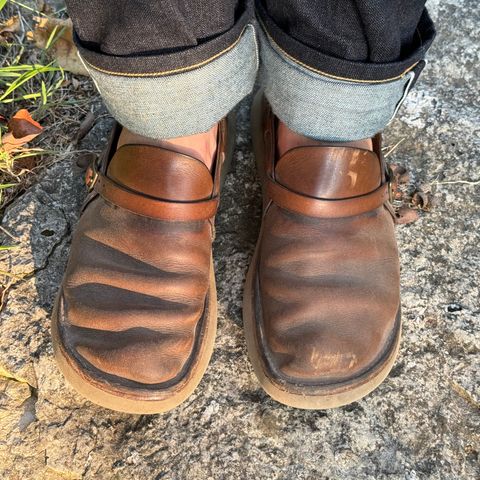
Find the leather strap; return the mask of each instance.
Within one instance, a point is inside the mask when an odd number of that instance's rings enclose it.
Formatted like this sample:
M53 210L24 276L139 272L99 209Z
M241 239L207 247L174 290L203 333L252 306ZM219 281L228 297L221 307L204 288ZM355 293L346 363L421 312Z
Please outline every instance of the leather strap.
M128 189L111 180L101 173L97 172L97 176L93 185L93 190L100 195L106 200L119 207L123 208L139 215L160 220L173 221L193 221L206 220L212 218L215 214L217 210L219 202L219 197L217 196L203 200L191 202L176 202L159 199L143 195Z
M337 218L358 215L375 209L379 207L389 200L389 184L385 183L375 190L365 195L342 199L324 199L306 196L293 191L278 183L269 176L267 176L266 191L268 196L275 204L284 209L290 211L303 215L322 218Z

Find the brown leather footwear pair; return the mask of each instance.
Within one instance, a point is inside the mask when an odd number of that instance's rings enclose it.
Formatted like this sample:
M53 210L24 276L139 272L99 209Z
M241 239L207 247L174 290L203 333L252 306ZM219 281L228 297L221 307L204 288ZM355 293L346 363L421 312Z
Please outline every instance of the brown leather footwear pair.
M73 239L71 254L53 315L52 332L57 361L66 378L82 395L107 408L134 413L159 413L175 407L191 394L203 375L212 352L216 328L216 295L211 248L220 188L233 145L233 136L227 134L231 121L220 122L217 155L213 174L197 159L157 147L127 144L115 151L121 127L117 127L103 158L86 176L90 191ZM294 148L278 159L276 152L276 119L260 93L255 102L253 113L255 152L264 191L264 213L259 240L247 278L244 299L244 323L249 355L262 387L275 399L290 406L315 409L335 407L357 400L375 388L390 371L398 349L400 332L399 267L389 196L388 176L377 137L374 151L335 146Z
M277 159L276 148L277 119L260 93L255 100L252 114L255 155L263 188L264 204L262 226L255 253L248 273L244 298L244 325L249 355L260 383L270 396L282 403L299 408L316 409L336 407L358 400L379 385L390 371L398 350L401 326L400 318L399 265L392 210L389 201L389 176L381 152L380 135L374 139L374 151L338 146L296 147Z
M121 127L116 126L105 154L97 166L87 172L87 181L90 191L86 199L81 217L73 238L69 261L53 314L52 333L57 362L68 381L84 396L96 403L111 409L133 413L158 413L174 408L191 394L202 378L212 353L217 323L216 289L212 258L212 241L214 234L214 219L219 201L220 188L233 147L233 135L226 134L232 123L226 119L219 123L217 152L212 174L202 162L192 157L158 147L142 145L126 145L116 150Z

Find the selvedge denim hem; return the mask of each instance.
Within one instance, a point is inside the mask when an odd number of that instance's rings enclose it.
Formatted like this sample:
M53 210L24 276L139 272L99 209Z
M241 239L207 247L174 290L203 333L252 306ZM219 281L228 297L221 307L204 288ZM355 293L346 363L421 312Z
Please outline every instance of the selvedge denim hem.
M317 73L302 65L282 51L263 30L259 28L261 64L259 76L267 98L275 115L291 129L306 136L320 140L341 142L373 137L377 133L383 130L395 114L412 85L415 78L415 71L409 71L394 81L376 82L364 82L340 80Z
M306 136L325 141L350 141L370 137L383 130L395 114L416 78L417 69L409 71L395 80L380 82L340 80L318 73L300 63L283 51L260 26L251 24L246 26L240 38L226 51L214 56L208 61L194 68L181 69L156 76L124 75L106 73L85 63L110 113L125 127L136 133L152 138L165 139L205 132L224 117L253 89L259 65L259 50L261 62L259 73L259 81L274 112L289 128Z
M84 61L108 109L120 124L134 132L154 139L165 139L205 132L227 115L242 99L252 91L255 81L259 62L257 42L253 25L247 25L239 38L225 51L213 56L207 61L188 69L181 68L174 71L154 76L130 75L122 75L103 72Z
M356 0L357 9L381 9L375 18L368 12L357 18L353 14L342 18L349 24L368 20L367 24L353 29L355 38L365 36L364 40L353 41L345 36L338 38L333 31L320 31L311 41L317 45L325 37L325 42L315 48L304 43L299 27L326 21L313 6L299 0L291 4L292 13L281 10L288 7L261 0L256 1L260 27L254 18L247 3L233 16L225 4L212 12L207 23L195 17L193 11L175 12L176 0L172 0L163 5L146 2L144 7L163 14L152 19L143 11L145 26L157 31L162 24L167 29L158 36L150 34L151 42L129 42L113 28L118 23L128 30L132 20L116 12L114 26L108 20L104 33L96 18L83 17L84 8L75 0L70 0L75 25L79 27L76 38L80 54L112 115L124 126L134 132L156 139L165 139L205 132L219 121L253 89L261 57L260 81L275 114L291 129L307 136L326 141L349 141L370 137L383 129L393 117L424 67L423 57L435 34L432 22L421 1L416 2L416 13L412 10L405 20L399 12L400 6L383 6L362 0ZM398 34L385 48L379 43L391 21L390 14L415 32L410 41L399 43ZM331 1L323 2L321 11L333 22L337 18L331 8L337 8ZM339 50L344 43L350 56L336 58L331 52ZM312 20L296 18L306 10L314 15ZM103 14L115 11L109 3L103 3ZM178 31L167 23L169 19L182 27ZM282 15L291 21L289 25L279 24ZM193 10L207 3L192 3ZM122 0L122 4L134 8L129 0ZM369 52L365 58L362 53L366 45ZM166 48L177 43L179 48ZM205 32L218 32L207 36ZM352 56L361 60L351 61Z

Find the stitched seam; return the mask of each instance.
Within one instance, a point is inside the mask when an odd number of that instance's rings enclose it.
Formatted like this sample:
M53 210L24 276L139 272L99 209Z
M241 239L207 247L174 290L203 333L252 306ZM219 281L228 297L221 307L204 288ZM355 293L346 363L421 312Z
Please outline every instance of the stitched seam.
M402 78L419 63L416 62L399 75L397 76L380 80L367 80L357 79L346 77L336 76L320 70L314 68L293 57L280 47L270 35L262 21L260 20L261 25L264 31L272 45L275 48L279 51L286 57L290 60L308 70L320 75L337 80L347 81L355 83L363 83L372 84L385 83L391 81L397 80Z
M235 41L235 42L220 52L205 60L196 64L171 70L161 72L141 73L130 73L106 70L89 63L86 59L82 58L82 61L94 70L110 75L130 77L140 77L138 78L164 76L186 72L202 67L216 59L236 47L242 38L245 32L251 25L246 25L239 36Z
M108 185L110 183L111 186L130 195L143 198L148 200L157 204L162 203L173 205L191 206L195 205L213 203L218 201L219 196L217 195L201 200L183 201L170 200L156 197L144 193L138 192L132 189L125 185L120 184L104 175L101 173L98 174L100 180L104 182L104 185ZM101 193L96 190L98 194L102 195Z

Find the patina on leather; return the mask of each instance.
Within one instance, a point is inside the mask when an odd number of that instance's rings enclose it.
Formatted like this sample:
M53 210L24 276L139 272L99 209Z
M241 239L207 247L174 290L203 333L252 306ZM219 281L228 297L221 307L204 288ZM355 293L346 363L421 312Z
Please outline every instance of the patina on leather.
M252 301L255 347L264 374L283 391L314 396L328 394L368 376L390 355L398 338L400 325L399 264L389 197L389 177L381 151L380 135L374 138L374 151L336 145L297 147L278 158L276 152L276 119L267 103L263 101L263 137L261 143L261 173L264 195L264 211L261 230L253 263L251 285L246 292L246 302Z
M116 144L121 128L117 124L105 154L87 173L88 194L80 220L73 237L70 257L58 299L55 327L58 331L61 349L73 365L87 381L116 395L161 400L163 393L173 392L194 367L205 340L206 322L216 322L208 310L210 296L215 295L212 262L213 221L218 206L220 186L226 152L227 119L219 123L218 145L213 175L201 160L173 151L148 145L125 145L116 150Z

